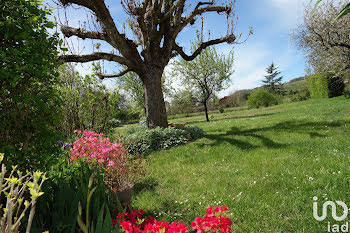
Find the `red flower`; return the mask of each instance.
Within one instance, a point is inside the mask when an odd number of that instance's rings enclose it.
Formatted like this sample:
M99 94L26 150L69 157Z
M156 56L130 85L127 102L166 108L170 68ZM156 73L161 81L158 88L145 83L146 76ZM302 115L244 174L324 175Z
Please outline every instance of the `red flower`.
M140 210L136 209L127 213L119 213L113 223L120 221L120 225L125 232L126 233L188 233L188 229L186 225L182 223L175 222L169 223L162 220L159 221L155 220L149 215L147 219L143 219L144 210ZM218 206L214 208L212 207L207 208L206 216L202 217L196 217L191 224L192 229L199 233L205 233L209 232L216 233L231 233L231 229L232 223L231 219L223 216L228 209L226 206Z

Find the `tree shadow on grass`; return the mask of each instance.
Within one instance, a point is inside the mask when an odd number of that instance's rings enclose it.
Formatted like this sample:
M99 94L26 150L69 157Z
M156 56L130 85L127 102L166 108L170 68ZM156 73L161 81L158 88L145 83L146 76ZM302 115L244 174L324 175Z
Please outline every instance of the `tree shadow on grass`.
M149 177L140 182L135 184L134 188L134 192L135 194L142 193L144 191L154 191L156 186L158 186L158 181L156 179Z
M210 122L223 121L221 120L232 119L241 119L250 118L263 117L267 117L275 114L277 111L276 112L268 113L261 113L257 114L249 115L249 113L245 114L235 115L229 115L217 116L211 119L210 118ZM197 118L199 119L195 119L184 121L179 121L185 123L188 125L194 124L200 122L204 122L206 121L205 118L201 119Z
M319 121L315 122L311 121L284 121L271 126L261 127L252 128L252 129L243 130L237 127L231 127L231 129L221 134L209 134L205 137L213 141L213 143L199 144L200 148L206 145L213 145L211 146L219 145L225 142L236 146L242 150L249 150L254 149L260 147L273 148L271 149L282 148L286 147L290 144L284 143L276 142L266 136L262 135L262 133L272 131L278 133L282 132L286 133L286 132L302 134L308 134L311 138L320 137L328 137L324 134L320 134L318 131L333 128L338 128L350 122L342 121L335 121L331 122L325 121ZM245 137L252 137L257 139L261 141L262 146L255 145L248 141L250 139Z

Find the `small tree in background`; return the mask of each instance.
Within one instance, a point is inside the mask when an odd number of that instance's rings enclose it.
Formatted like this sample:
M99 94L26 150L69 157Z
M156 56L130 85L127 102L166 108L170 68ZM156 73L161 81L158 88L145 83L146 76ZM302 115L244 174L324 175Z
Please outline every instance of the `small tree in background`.
M179 75L182 80L182 84L189 89L192 89L195 94L196 94L203 104L207 121L209 121L208 110L208 101L212 95L226 88L230 80L230 77L233 72L232 68L233 62L233 54L232 52L227 56L217 53L215 47L208 47L207 49L203 50L201 54L196 57L193 61L189 62L183 59L176 62L174 64L173 76ZM193 43L193 51L196 46Z
M272 62L270 66L266 69L266 71L268 75L264 76L265 78L265 80L261 81L266 85L264 85L265 87L270 93L275 94L279 94L279 95L283 94L283 87L282 80L283 76L278 77L281 72L279 72L277 66L276 68L273 62Z

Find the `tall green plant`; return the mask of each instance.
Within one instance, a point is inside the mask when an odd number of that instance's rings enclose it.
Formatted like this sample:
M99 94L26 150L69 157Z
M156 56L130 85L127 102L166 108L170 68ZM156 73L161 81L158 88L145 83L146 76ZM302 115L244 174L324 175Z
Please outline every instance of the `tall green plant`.
M94 224L93 220L91 223L89 215L90 211L89 206L93 195L96 190L97 186L96 186L92 188L94 176L92 174L89 180L87 191L86 205L85 216L85 223L83 220L83 213L81 204L79 201L78 209L78 213L79 213L76 220L80 228L83 232L84 233L119 233L119 226L114 227L113 229L113 224L111 216L108 207L105 208L105 205L103 204L99 212L99 213L96 224Z
M309 89L311 98L315 99L322 98L328 98L329 96L328 89L327 78L328 74L326 73L322 73L324 74L317 74L313 75L308 78Z
M58 38L57 34L51 35L47 32L47 28L53 28L54 24L46 19L51 11L42 7L42 1L36 0L13 0L9 1L0 1L0 62L1 66L0 73L0 151L6 154L5 163L12 165L17 164L22 167L33 169L46 170L54 160L56 153L57 129L60 119L60 101L56 87L59 82L57 70L58 66Z
M64 158L61 163L51 169L48 173L48 180L43 187L43 190L46 194L38 204L37 211L33 224L33 228L32 232L39 233L44 229L49 230L50 233L72 233L77 232L78 227L76 221L78 214L78 203L82 200L86 200L89 195L86 188L88 186L91 175L94 174L94 181L93 185L97 187L94 193L94 198L89 204L89 214L91 221L96 222L99 215L100 210L104 204L108 204L114 200L106 191L104 180L103 171L97 167L87 162L71 163L68 158ZM87 210L86 202L82 202L82 208Z

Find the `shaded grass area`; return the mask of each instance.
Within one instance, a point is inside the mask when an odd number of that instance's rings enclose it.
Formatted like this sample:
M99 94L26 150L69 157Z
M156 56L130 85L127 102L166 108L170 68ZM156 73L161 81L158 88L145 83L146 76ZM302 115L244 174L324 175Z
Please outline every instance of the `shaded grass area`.
M211 122L197 122L189 123L203 128L206 132L206 137L191 143L168 150L153 152L149 157L149 171L142 183L136 186L133 204L134 208L142 208L160 218L169 221L183 221L188 224L197 216L202 214L207 206L225 204L231 209L235 232L326 232L328 221L335 223L330 214L324 222L318 222L313 218L312 205L314 196L319 197L319 206L326 200L341 200L350 205L350 100L341 97L331 99L313 100L276 106L262 109L269 111L262 113L237 115L231 118L215 119Z

